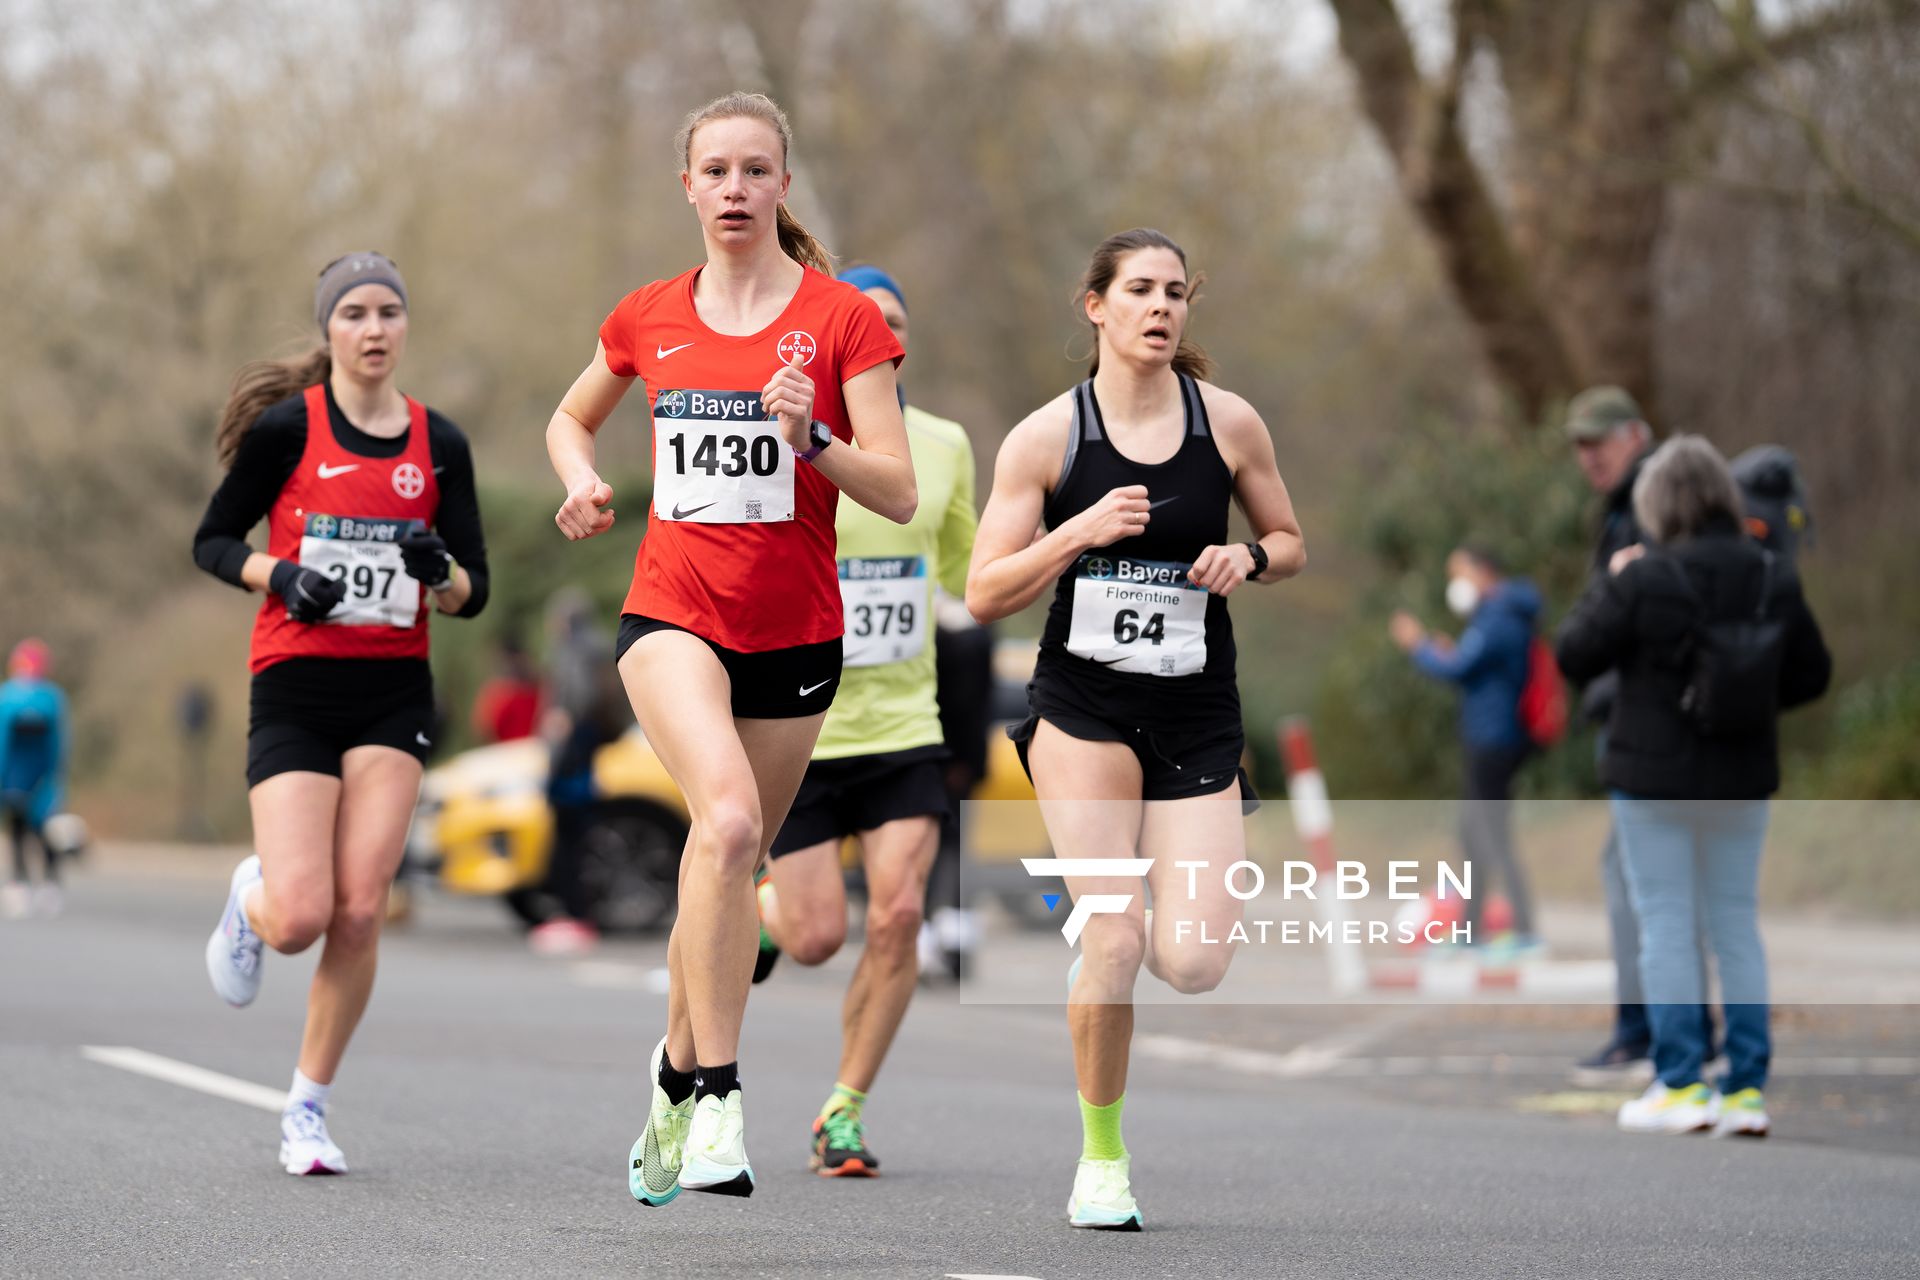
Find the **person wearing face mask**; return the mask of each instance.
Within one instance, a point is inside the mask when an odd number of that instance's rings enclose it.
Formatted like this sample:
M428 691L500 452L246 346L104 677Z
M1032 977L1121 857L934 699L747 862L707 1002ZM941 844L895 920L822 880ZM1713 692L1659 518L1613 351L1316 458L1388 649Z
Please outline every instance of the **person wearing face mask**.
M1482 548L1460 547L1448 556L1446 601L1450 610L1468 622L1457 642L1427 632L1412 614L1396 612L1389 627L1393 638L1421 672L1462 688L1460 727L1464 759L1465 803L1460 820L1464 855L1475 873L1465 917L1474 945L1485 945L1480 923L1495 880L1504 888L1514 913L1512 947L1516 953L1538 951L1530 895L1511 837L1510 798L1513 779L1534 748L1518 711L1529 670L1529 651L1542 601L1538 590L1524 578L1506 576L1497 557Z

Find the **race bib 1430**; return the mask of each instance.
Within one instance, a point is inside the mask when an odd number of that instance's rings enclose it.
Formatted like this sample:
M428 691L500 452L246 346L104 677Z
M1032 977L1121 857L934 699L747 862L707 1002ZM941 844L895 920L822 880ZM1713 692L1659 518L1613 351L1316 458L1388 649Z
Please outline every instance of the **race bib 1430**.
M767 523L793 520L795 504L794 457L775 421L767 419L758 392L675 389L659 392L654 405L654 509L659 519L703 523Z

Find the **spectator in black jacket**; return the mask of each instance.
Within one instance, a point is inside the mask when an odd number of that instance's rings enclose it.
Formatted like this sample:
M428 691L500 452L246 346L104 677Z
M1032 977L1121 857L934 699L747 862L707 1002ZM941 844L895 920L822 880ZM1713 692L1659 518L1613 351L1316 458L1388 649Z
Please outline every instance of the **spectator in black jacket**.
M1600 386L1584 391L1570 403L1565 429L1584 477L1602 501L1590 582L1606 577L1612 555L1641 541L1631 502L1632 487L1653 445L1653 432L1636 400L1620 387ZM1614 1030L1606 1045L1574 1066L1573 1079L1576 1084L1595 1087L1643 1084L1652 1077L1650 1028L1637 964L1641 937L1621 866L1616 833L1610 827L1600 860L1616 975L1617 1010ZM1583 682L1579 711L1586 722L1605 724L1618 686L1617 672L1606 670ZM1703 1009L1709 1041L1712 1037L1711 1015ZM1598 747L1605 752L1604 729Z
M1700 436L1678 436L1647 458L1633 489L1633 513L1648 543L1618 550L1560 633L1557 656L1565 673L1579 680L1617 669L1621 682L1608 722L1600 776L1610 791L1620 854L1641 932L1640 973L1647 997L1657 1078L1643 1097L1621 1108L1620 1127L1633 1131L1763 1135L1768 1123L1761 1094L1770 1060L1766 967L1757 922L1757 880L1770 796L1779 783L1775 721L1777 713L1823 694L1832 671L1828 653L1791 570L1745 535L1738 489L1718 452ZM1698 959L1703 924L1720 970L1729 1068L1720 1096L1703 1078L1708 1046L1697 1008L1705 995Z

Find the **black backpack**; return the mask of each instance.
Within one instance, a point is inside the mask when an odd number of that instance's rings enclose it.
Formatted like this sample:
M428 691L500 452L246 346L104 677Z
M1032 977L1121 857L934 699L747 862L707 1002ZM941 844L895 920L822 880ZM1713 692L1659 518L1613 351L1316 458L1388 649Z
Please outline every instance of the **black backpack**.
M1713 617L1681 568L1681 577L1698 608L1685 656L1686 683L1681 694L1681 711L1703 737L1715 739L1750 737L1770 732L1779 712L1778 691L1786 643L1786 621L1767 617L1776 566L1776 554L1763 548L1764 566L1758 600L1750 613Z

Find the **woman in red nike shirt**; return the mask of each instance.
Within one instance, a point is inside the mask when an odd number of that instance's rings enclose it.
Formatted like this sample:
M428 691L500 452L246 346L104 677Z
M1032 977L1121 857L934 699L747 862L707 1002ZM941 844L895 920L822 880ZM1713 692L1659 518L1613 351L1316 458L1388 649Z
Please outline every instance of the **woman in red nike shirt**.
M693 822L681 868L679 915L669 943L669 1026L651 1058L652 1103L646 1128L632 1150L628 1189L644 1204L665 1204L683 1188L745 1196L754 1188L745 1150L736 1050L759 937L752 878L792 802L840 676L842 619L833 524L839 494L904 524L918 501L893 375L903 352L871 299L829 277L827 254L785 209L791 134L781 109L761 94L731 93L689 114L677 138L687 199L698 215L707 253L702 266L628 294L605 321L593 360L568 391L546 430L550 459L568 494L555 521L570 540L594 537L614 526L613 491L595 472L594 436L637 377L645 381L652 411L655 462L652 513L623 611L617 651L620 672L642 729L685 796Z

